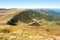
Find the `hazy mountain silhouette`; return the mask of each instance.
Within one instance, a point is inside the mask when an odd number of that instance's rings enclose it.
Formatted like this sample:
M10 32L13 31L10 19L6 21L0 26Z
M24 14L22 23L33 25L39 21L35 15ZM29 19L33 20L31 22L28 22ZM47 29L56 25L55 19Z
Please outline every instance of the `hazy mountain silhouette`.
M60 18L60 9L37 9L37 10L48 13L49 14L52 16L57 17L55 18Z

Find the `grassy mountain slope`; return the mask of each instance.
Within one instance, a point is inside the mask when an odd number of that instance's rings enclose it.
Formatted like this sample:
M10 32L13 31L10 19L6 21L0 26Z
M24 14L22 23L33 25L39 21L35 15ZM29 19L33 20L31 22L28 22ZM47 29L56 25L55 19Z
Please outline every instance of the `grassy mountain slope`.
M18 21L25 23L28 25L36 24L34 25L37 26L35 25L45 26L49 26L54 25L54 26L59 24L60 26L60 21L56 18L52 16L47 13L42 12L40 11L29 9L28 9L24 11L19 13L12 18L12 19L7 22L7 24L12 25L17 25Z

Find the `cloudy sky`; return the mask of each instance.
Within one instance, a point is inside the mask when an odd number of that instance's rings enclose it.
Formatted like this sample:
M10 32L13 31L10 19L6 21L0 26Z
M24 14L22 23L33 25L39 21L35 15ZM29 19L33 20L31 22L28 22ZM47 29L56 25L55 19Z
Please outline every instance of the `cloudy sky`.
M0 8L60 8L60 0L0 0Z

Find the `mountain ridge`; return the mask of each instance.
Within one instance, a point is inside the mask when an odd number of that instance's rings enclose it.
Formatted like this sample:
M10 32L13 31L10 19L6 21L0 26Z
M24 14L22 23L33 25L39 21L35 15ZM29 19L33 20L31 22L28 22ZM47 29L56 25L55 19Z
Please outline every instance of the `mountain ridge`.
M56 18L46 13L40 11L34 10L33 9L27 9L27 10L23 11L21 13L19 13L13 17L12 19L8 21L7 24L9 24L9 25L16 25L16 24L20 20L20 22L23 22L28 24L29 23L32 22L32 24L36 24L37 25L37 24L42 24L42 25L46 23L48 24L50 21L52 24L53 22L56 23L57 21L60 21ZM46 22L44 23L44 22ZM36 24L36 23L38 23Z

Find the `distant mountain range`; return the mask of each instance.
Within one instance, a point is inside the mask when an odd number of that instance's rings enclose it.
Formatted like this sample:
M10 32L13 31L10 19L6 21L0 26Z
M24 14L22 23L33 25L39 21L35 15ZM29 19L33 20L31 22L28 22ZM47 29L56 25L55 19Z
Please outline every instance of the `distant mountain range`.
M37 10L50 14L52 16L57 17L55 18L60 18L60 9L35 9Z

